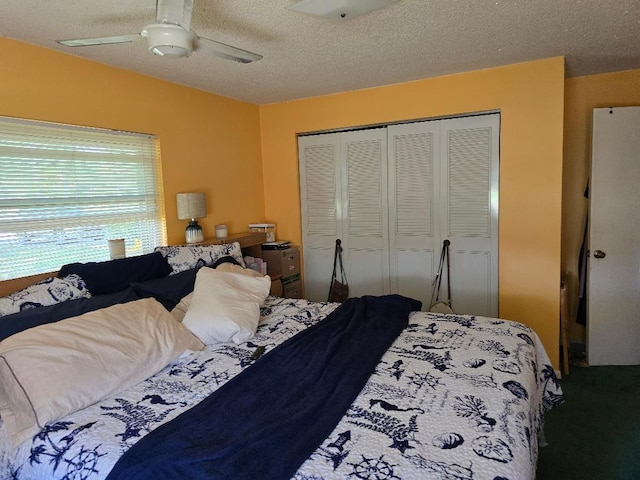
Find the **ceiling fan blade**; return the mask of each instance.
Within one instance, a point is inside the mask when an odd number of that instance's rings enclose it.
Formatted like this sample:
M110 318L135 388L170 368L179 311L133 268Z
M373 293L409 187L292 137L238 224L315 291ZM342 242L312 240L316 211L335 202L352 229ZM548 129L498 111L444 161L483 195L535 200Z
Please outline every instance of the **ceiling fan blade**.
M191 19L193 7L193 0L157 0L156 7L156 20L158 24L168 23L182 26L185 30L190 30Z
M198 37L195 42L194 51L200 52L241 63L250 63L262 59L262 55L251 52L235 47L224 44L213 40L201 37Z
M137 41L141 38L140 34L135 34L131 35L115 36L82 39L60 40L55 41L62 45L72 47L111 44L125 43Z

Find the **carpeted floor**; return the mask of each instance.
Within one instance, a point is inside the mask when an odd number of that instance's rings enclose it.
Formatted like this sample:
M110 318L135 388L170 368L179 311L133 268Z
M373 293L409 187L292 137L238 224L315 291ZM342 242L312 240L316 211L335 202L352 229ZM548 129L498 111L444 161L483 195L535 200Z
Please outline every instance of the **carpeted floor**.
M548 413L545 422L545 434L548 445L540 449L538 465L537 480L640 480L640 366L624 367L578 367L573 365L569 373L560 382L566 402Z

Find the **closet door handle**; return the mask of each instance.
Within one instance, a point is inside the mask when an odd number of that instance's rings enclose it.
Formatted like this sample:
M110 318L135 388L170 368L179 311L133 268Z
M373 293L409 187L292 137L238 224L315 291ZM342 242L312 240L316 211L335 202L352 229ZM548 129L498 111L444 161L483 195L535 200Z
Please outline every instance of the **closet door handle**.
M596 250L593 252L593 256L598 259L605 258L606 254L606 253L601 250Z

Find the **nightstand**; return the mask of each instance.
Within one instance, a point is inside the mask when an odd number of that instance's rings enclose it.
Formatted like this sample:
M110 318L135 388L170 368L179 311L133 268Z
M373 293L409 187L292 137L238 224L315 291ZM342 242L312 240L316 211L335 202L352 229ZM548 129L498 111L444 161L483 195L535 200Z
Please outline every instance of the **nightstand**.
M225 239L211 238L206 238L203 242L197 243L200 245L220 245L238 242L242 250L243 256L261 257L261 244L266 241L266 232L241 232L243 233L230 234Z

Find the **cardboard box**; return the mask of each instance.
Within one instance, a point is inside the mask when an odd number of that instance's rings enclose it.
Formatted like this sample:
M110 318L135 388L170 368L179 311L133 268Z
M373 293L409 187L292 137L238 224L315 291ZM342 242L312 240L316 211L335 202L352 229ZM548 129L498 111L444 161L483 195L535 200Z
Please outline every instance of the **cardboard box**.
M267 273L271 276L275 276L280 275L284 283L287 278L297 275L300 276L300 258L299 247L292 247L282 250L262 250L262 258L267 264Z
M284 295L283 285L281 279L279 278L277 279L272 279L272 282L269 294L278 297L283 297Z
M303 298L302 289L302 284L300 274L298 274L282 280L283 292L283 298L294 298L298 299Z

